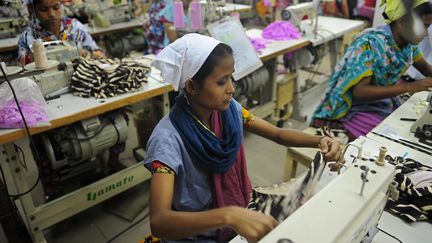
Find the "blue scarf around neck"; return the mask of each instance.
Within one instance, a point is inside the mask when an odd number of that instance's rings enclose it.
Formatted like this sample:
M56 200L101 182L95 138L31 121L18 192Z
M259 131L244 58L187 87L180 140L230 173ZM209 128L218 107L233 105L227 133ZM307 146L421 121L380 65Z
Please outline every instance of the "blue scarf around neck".
M176 102L170 112L169 118L180 135L192 160L202 164L213 173L223 173L229 170L234 165L242 141L241 124L237 110L234 103L230 101L229 109L220 113L223 125L223 136L220 140L210 131L199 122L194 116L183 93L176 98Z

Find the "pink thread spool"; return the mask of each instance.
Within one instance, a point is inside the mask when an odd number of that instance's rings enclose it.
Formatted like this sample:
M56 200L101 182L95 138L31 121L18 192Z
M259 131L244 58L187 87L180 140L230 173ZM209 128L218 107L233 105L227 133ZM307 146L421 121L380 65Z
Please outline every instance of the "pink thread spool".
M195 0L191 2L189 7L190 11L191 27L194 30L199 30L203 28L203 25L201 11L201 5L199 1L197 0Z
M180 28L185 28L184 17L183 1L177 0L172 4L174 4L173 9L174 23L174 27L177 28L182 29Z

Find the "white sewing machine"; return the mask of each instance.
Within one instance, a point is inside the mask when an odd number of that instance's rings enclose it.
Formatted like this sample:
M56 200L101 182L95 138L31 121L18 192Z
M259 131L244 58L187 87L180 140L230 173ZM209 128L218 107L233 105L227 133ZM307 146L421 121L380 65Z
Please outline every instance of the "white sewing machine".
M7 38L15 37L20 33L25 21L23 16L24 14L24 10L23 5L21 0L0 0L0 39Z
M419 138L421 143L422 142L431 146L432 146L432 93L431 91L428 95L427 99L428 105L426 108L425 112L422 117L419 118L413 125L410 130L411 132L415 133L415 136Z
M107 27L111 24L113 24L130 21L133 17L133 8L131 2L126 0L122 0L118 3L116 3L112 0L97 1L95 0L88 0L84 2L86 12L87 11L91 15L91 19L90 23L95 26L103 27Z
M353 159L352 155L358 157L357 150L353 150L354 147L350 147L346 156L348 168L338 176L333 174L335 178L326 186L272 231L259 242L280 243L286 242L303 243L318 242L323 243L338 242L342 243L349 242L370 242L377 232L377 225L390 193L396 191L396 186L393 182L395 170L394 166L386 162L382 167L371 161L376 159L374 155L378 155L378 149L376 146L372 149L368 148L367 156L359 156L364 159L356 159L353 164L349 164ZM235 243L246 242L237 236L231 243Z
M314 2L307 2L299 4L297 4L289 6L281 12L281 16L283 20L291 21L302 33L310 32L312 28L313 33L316 33L318 24L318 13L317 8L318 10L318 4ZM310 27L306 28L301 26L302 19L306 16L310 19Z

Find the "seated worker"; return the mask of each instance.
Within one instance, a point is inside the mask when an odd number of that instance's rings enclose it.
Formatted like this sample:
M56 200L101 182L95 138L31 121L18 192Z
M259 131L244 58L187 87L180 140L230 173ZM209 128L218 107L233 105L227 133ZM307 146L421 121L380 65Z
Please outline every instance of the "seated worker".
M147 11L149 16L149 20L145 27L145 36L148 46L147 54L156 54L166 46L169 42L165 34L165 30L164 23L160 19L160 12L165 8L167 4L166 5L167 0L152 0L151 6Z
M411 18L406 14L405 9L401 0L387 0L384 15L390 24L389 31L378 29L366 29L355 39L336 66L330 80L324 97L314 113L311 125L315 127L327 126L334 129L343 129L350 140L368 133L396 108L399 104L396 98L400 94L420 92L432 88L432 67L423 59L423 55L416 45L422 40L424 35L415 34L414 29L421 29L424 24L418 21L417 28L413 27ZM411 83L397 83L400 78L411 64L427 78ZM430 7L427 12L418 12L425 25L430 25ZM424 4L429 4L427 0L415 0L414 12Z
M63 7L60 0L25 0L30 15L31 21L18 40L18 61L22 66L32 62L31 47L34 39L40 38L44 41L53 41L57 40L66 41L73 41L79 49L80 55L85 56L90 52L91 56L94 58L103 57L104 55L103 51L99 48L89 33L85 29L83 25L77 20L62 16L62 9Z
M168 3L160 12L159 14L160 20L163 24L165 33L164 44L164 46L166 46L170 43L174 42L178 37L177 32L174 26L174 4L173 0L167 0L166 2ZM185 26L190 26L190 20L188 16L188 14L189 4L193 1L191 0L183 0L184 18Z
M232 75L234 68L233 51L229 46L207 36L196 34L187 34L169 45L160 52L153 65L160 70L163 78L171 83L175 90L182 90L169 114L160 121L154 130L147 144L147 154L143 164L152 172L151 187L150 220L152 234L168 242L185 241L208 242L228 241L238 233L250 242L255 242L276 226L277 222L271 217L258 212L246 209L251 195L251 186L247 172L243 142L244 130L259 135L286 146L320 147L325 159L329 161L338 161L341 156L340 144L329 137L322 137L306 134L295 130L279 128L251 114L232 98L235 90ZM272 161L262 161L270 166ZM337 167L339 163L331 163Z

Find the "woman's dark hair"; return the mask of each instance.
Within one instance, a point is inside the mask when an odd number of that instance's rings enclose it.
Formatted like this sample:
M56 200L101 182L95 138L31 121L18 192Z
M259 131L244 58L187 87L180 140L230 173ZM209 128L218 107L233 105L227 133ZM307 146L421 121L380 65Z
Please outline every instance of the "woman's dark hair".
M419 15L421 17L425 15L427 15L432 14L432 4L429 2L425 2L414 8L413 11Z
M199 86L203 84L204 80L212 73L214 69L218 64L220 60L228 55L232 55L234 53L233 52L232 48L228 45L223 43L219 43L213 50L209 55L206 60L195 75L193 76L192 80L198 84Z

